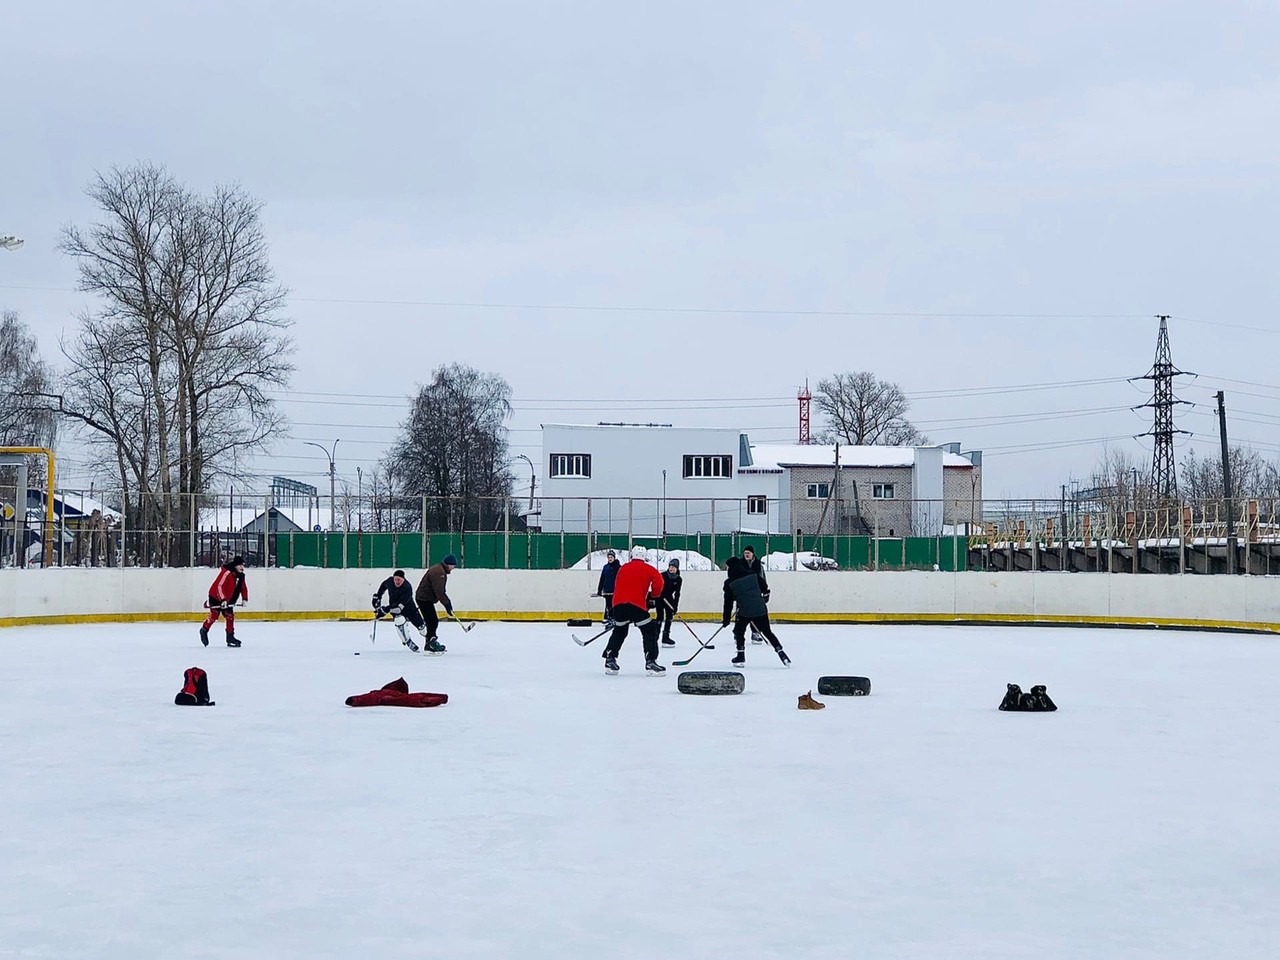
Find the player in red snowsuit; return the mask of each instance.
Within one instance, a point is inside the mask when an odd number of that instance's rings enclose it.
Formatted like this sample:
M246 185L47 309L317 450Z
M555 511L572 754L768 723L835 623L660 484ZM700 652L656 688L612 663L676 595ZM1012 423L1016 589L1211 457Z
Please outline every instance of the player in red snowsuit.
M242 643L234 636L234 606L238 599L247 602L248 594L243 557L237 556L221 567L209 590L208 606L209 613L200 630L200 638L203 645L208 647L208 631L220 614L225 615L226 629L226 642L229 647L240 647Z
M616 658L632 624L638 625L643 639L646 674L657 675L665 674L665 668L657 663L659 626L649 612L663 592L663 576L645 560L647 553L642 546L634 546L631 552L632 559L619 569L615 582L611 616L617 625L614 629L603 653L606 673L615 675L619 670Z

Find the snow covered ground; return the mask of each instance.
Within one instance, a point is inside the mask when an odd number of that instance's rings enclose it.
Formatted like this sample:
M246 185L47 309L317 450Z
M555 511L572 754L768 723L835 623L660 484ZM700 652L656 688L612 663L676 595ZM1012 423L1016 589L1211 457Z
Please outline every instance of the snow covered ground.
M644 958L1141 958L1272 957L1280 937L1280 832L1274 823L1280 776L1273 754L1280 730L1280 642L1255 636L1023 628L779 626L794 668L749 645L746 694L705 699L676 694L674 668L664 680L643 677L638 636L623 647L621 676L602 675L599 643L579 649L561 624L480 624L470 635L445 624L446 657L411 656L382 631L374 648L365 623L243 623L243 649L198 646L195 624L21 627L0 631L5 657L0 683L0 957L47 958ZM435 710L347 709L342 700L403 675L416 690L447 691L451 703ZM871 698L829 699L823 712L797 712L795 702L822 673L870 675ZM997 713L1006 682L1047 683L1057 714ZM174 707L184 667L207 668L216 708ZM727 667L728 644L699 656L694 668ZM695 647L678 623L679 657Z

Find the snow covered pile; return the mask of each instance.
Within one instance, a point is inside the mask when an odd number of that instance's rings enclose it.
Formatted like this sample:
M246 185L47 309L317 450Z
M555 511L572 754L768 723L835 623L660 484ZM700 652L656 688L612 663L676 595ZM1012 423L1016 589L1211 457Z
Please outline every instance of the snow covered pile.
M761 558L762 565L766 571L819 570L833 570L838 569L838 565L834 559L823 557L813 551L799 551L794 554L787 552L776 552L768 554Z
M679 550L646 549L646 560L660 570L666 570L670 559L679 560L681 572L692 570L709 571L718 569L708 557L695 551ZM608 561L607 550L598 550L584 557L570 568L576 570L586 570L590 561L590 570L600 570ZM630 557L627 549L615 549L618 561L625 564Z
M760 558L765 571L777 571L838 569L836 561L812 551L800 551L795 554L788 552L774 552ZM661 570L665 570L670 559L678 559L682 572L724 570L724 558L717 564L713 564L710 558L695 551L646 549L646 561ZM607 550L598 550L574 564L570 569L581 570L590 569L599 571L607 562ZM619 561L625 563L629 558L629 551L617 548L616 553ZM793 556L797 564L793 568Z

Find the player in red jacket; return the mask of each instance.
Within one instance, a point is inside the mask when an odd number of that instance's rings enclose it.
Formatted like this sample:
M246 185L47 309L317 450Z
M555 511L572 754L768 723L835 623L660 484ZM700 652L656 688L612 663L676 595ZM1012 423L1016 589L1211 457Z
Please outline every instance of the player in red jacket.
M247 602L248 593L244 569L243 557L237 556L222 566L209 591L208 605L209 613L200 630L200 638L203 645L208 647L208 631L220 614L225 615L226 629L226 642L229 647L240 647L242 643L234 636L234 606L238 599Z
M615 582L611 616L616 624L604 651L606 674L618 674L619 668L616 658L632 624L638 625L642 636L646 673L650 675L663 675L666 669L657 663L659 626L649 612L663 592L663 576L646 561L647 552L644 547L636 545L631 551L631 560L619 569Z

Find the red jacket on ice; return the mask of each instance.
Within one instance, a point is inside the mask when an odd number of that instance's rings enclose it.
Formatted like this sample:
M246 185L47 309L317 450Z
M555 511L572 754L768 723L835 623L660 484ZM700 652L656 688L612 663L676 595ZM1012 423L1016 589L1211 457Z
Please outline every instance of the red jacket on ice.
M448 703L448 694L424 692L409 693L407 683L402 677L385 685L378 690L371 691L365 694L348 697L345 701L346 705L354 707L379 706L424 707L434 707Z
M247 602L248 598L247 584L244 575L233 567L223 566L210 588L209 597L225 602L234 602L239 598Z
M613 605L631 604L643 610L647 608L648 597L656 598L662 594L664 579L657 569L644 560L632 559L619 569L614 586Z

